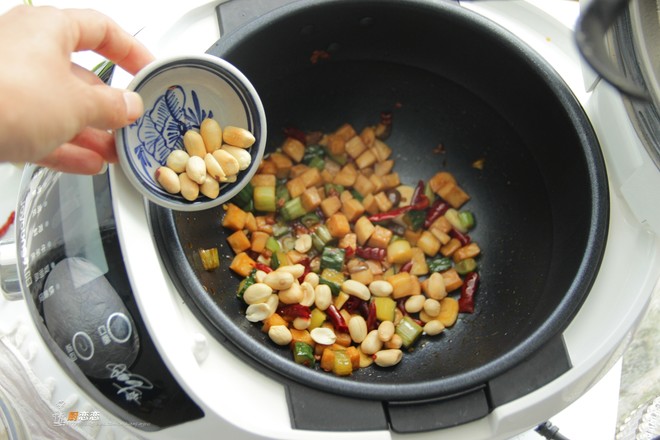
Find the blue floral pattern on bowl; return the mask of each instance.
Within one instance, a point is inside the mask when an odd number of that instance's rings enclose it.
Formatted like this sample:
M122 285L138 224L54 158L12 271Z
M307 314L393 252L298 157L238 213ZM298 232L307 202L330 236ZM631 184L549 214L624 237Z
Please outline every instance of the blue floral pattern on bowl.
M192 129L199 129L201 123L204 119L213 117L213 111L202 109L200 103L197 92L193 89L188 91L178 84L168 88L165 93L158 98L152 108L128 128L135 131L139 144L133 149L142 167L140 172L149 177L149 170L154 166L154 162L160 165L164 165L171 151L183 148L182 138L186 131Z

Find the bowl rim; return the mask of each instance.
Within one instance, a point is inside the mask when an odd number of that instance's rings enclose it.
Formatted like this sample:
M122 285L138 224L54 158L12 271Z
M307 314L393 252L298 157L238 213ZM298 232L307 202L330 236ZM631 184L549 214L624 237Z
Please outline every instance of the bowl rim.
M232 64L225 60L216 56L207 54L180 54L157 59L146 66L137 73L125 89L135 91L152 78L156 77L166 66L175 68L184 63L186 68L196 64L209 67L228 76L244 89L245 94L243 98L254 107L254 113L248 111L247 117L259 130L256 142L250 149L252 161L249 167L241 172L237 181L230 184L230 188L220 194L217 198L192 201L178 200L174 199L175 195L168 196L156 194L147 188L140 177L131 170L132 166L126 150L128 147L124 141L124 135L131 124L125 126L115 130L114 137L119 160L118 165L131 184L141 195L154 204L170 209L189 212L210 209L227 202L248 184L256 172L264 154L267 136L267 129L265 111L263 104L255 88L248 78L237 68ZM251 153L256 147L256 154Z

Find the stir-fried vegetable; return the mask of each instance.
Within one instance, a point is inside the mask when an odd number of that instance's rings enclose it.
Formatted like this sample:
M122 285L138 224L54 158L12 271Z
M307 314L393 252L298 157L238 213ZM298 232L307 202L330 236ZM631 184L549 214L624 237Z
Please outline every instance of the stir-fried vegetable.
M477 262L482 250L469 234L476 224L473 212L462 207L470 198L450 172L441 171L411 186L401 183L391 158L392 150L382 138L392 130L390 114L384 121L359 133L348 123L331 133L305 132L291 128L286 129L287 137L280 149L266 156L252 182L227 205L222 225L233 231L227 239L236 256L229 267L243 278L237 295L247 304L246 317L253 322L263 322L262 328L275 344L289 346L295 363L344 376L374 363L379 368L393 367L402 360L402 349L412 349L422 335L435 336L454 325L460 313L473 313L479 280Z

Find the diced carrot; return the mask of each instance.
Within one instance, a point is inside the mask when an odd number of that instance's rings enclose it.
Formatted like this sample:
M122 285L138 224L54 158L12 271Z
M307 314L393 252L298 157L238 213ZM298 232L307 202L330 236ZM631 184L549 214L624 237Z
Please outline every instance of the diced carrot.
M449 327L453 326L457 319L459 310L459 305L457 300L451 297L444 297L440 302L440 313L437 318L445 327Z
M461 243L458 239L454 238L452 238L449 242L441 247L440 246L440 251L442 255L446 257L450 256L457 250L461 247Z
M305 145L301 142L295 138L287 137L284 142L282 146L282 151L286 154L297 163L301 162L303 158L305 151Z
M327 136L327 148L328 152L332 155L337 156L341 155L345 153L345 142L347 141L340 136L333 134Z
M363 169L372 165L377 161L377 157L373 150L374 149L368 149L363 152L355 161L359 169Z
M336 336L336 341L335 343L339 345L344 347L348 347L351 345L352 341L350 334L345 332L335 332Z
M374 199L377 206L380 212L386 212L392 209L392 203L385 193L385 192L382 191L374 195Z
M397 172L392 172L394 173L387 174L383 176L382 177L383 184L384 188L390 189L391 188L395 188L400 185L400 180L399 176Z
M423 232L423 230L413 231L409 229L406 229L404 233L404 238L408 241L409 241L412 246L416 246L418 241L421 236Z
M266 333L267 333L272 326L280 325L289 326L289 324L280 314L274 313L264 320L261 330Z
M382 177L374 173L370 177L369 175L369 180L373 187L373 189L370 193L377 193L382 191L384 186L383 182Z
M428 182L430 188L434 193L438 193L439 190L444 187L450 185L455 185L456 181L454 177L450 172L442 171L435 174Z
M343 249L350 248L355 249L357 245L357 237L355 233L348 233L341 237L340 238L338 243L338 247Z
M359 200L353 198L342 204L342 211L347 218L349 222L353 222L359 217L364 214L365 210L364 206L362 204Z
M281 153L274 152L269 156L270 160L274 163L276 170L276 175L278 179L287 178L290 170L293 164L289 157Z
M244 252L239 252L234 258L229 268L241 276L247 277L255 266L256 262Z
M340 137L346 141L347 141L352 138L357 134L355 130L352 126L352 125L348 123L343 123L334 133L335 135Z
M375 184L367 177L362 174L358 174L355 181L354 185L354 189L363 197L369 194L372 194L376 188Z
M354 159L356 158L365 151L367 147L359 136L354 136L346 142L345 146L345 150L348 155Z
M455 251L452 256L455 263L465 259L470 258L474 258L480 254L480 249L477 243L472 242Z
M428 265L426 261L426 257L424 252L418 247L412 247L412 256L411 258L412 266L409 272L413 275L420 276L427 275L429 271Z
M360 134L360 137L363 143L368 147L372 147L376 138L375 131L373 127L368 126L364 128Z
M329 372L333 370L334 365L335 357L334 351L330 348L325 348L322 353L320 364L320 368L324 370Z
M360 366L360 357L359 350L354 346L348 346L345 351L351 360L352 365L354 370L359 368Z
M297 177L287 181L286 187L292 199L299 196L302 195L306 188L305 184L301 177Z
M423 231L418 241L417 242L417 246L422 249L425 254L429 256L435 256L440 249L441 245L440 241L429 231Z
M392 152L391 148L384 142L376 138L373 149L377 158L378 162L382 162L388 159Z
M267 241L270 236L270 234L260 231L253 231L250 236L251 244L250 248L253 252L260 253L265 249L265 245Z
M462 286L463 282L456 270L452 268L442 273L443 278L444 280L446 292L450 292L456 290Z
M277 173L277 168L274 162L270 160L263 160L260 166L257 171L261 174L267 174L276 175Z
M371 247L375 247L379 248L386 249L392 237L392 231L379 225L376 225L372 234L367 243Z
M379 208L374 196L370 194L363 199L362 203L365 208L365 211L372 215L377 213L379 212Z
M245 229L252 233L258 229L256 219L253 213L251 212L247 212L246 214L246 218L244 226Z
M274 174L265 174L257 174L252 178L250 182L253 187L267 186L274 187L276 186L276 178Z
M313 167L309 167L300 177L303 181L306 187L309 188L313 186L317 186L323 183L323 179L320 172L317 168Z
M333 183L337 185L341 185L346 187L353 186L356 180L358 174L353 164L349 163L342 168L339 173L337 173L334 177Z
M237 254L251 248L251 243L246 234L242 230L238 230L233 233L227 237L227 241L234 252Z
M245 223L247 215L247 213L237 206L231 203L227 205L227 210L223 219L222 225L230 229L235 230L241 230L245 227Z
M446 192L441 196L445 200L454 208L458 209L471 198L463 189L457 185L452 187Z
M333 237L339 238L350 232L350 225L348 220L346 216L342 213L338 212L329 217L326 222L326 226Z
M416 279L416 277L413 277L410 273L406 272L400 272L397 274L393 275L386 278L389 283L392 284L393 289L392 296L393 299L397 299L413 295L416 291L415 287L413 286L414 282L413 278ZM419 283L417 280L417 284L419 287Z
M292 337L291 346L295 345L296 342L302 342L306 343L314 348L315 343L311 337L309 331L305 329L301 330L292 327L289 329L291 333Z
M352 272L349 277L353 280L360 282L365 285L369 285L373 280L374 282L374 275L371 270L367 269L356 272Z
M371 236L375 229L375 228L371 221L365 216L361 216L356 220L355 225L355 230L357 241L360 245L364 245L368 240Z
M307 189L301 194L301 202L306 211L310 212L314 210L320 206L322 200L318 190L315 186Z
M327 218L331 216L340 210L342 205L341 201L338 196L330 196L321 201L321 209L323 213Z
M289 173L289 177L292 178L298 177L304 174L305 172L309 170L309 168L307 165L300 163L293 165Z
M380 177L384 176L390 173L393 168L394 164L394 161L390 159L391 160L388 160L376 163L374 167L374 174Z

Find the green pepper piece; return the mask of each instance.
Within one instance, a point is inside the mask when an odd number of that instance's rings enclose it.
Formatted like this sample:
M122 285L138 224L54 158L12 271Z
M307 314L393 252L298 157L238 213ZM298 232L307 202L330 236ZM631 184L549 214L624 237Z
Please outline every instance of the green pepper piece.
M314 351L312 346L304 342L299 341L294 343L293 352L294 361L298 364L303 365L307 367L313 368L315 364Z
M420 230L423 226L425 221L426 215L426 211L416 210L411 210L404 214L403 220L411 231L416 231Z
M401 337L403 346L407 348L411 346L421 334L424 329L411 318L409 316L405 316L397 325L395 329L396 334L397 334Z
M434 272L442 272L447 270L452 267L452 262L450 258L444 257L438 258L431 258L427 259L427 263L429 268L429 271Z
M473 258L467 258L458 262L454 267L457 272L461 275L465 275L476 270L477 266L476 260Z
M248 287L252 286L256 281L256 275L257 269L253 269L248 276L240 282L237 291L237 296L242 299L244 294Z
M345 250L340 248L325 246L322 251L320 265L321 270L328 268L338 271L342 270L345 258Z

